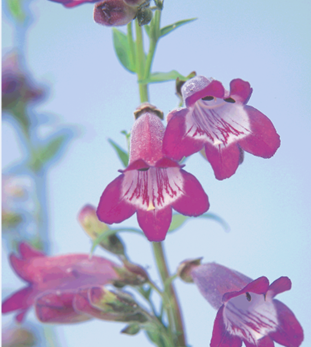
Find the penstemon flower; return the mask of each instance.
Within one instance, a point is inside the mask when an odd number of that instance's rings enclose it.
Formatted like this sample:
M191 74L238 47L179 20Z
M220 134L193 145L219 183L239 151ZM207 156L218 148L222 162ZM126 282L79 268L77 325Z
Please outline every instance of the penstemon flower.
M230 92L226 91L219 81L200 76L196 76L185 83L182 88L182 94L186 107L172 111L168 116L168 124L163 143L164 153L174 159L179 161L183 156L188 156L204 148L207 159L211 164L217 179L221 180L232 176L243 159L243 150L260 157L269 158L274 155L280 144L279 136L270 120L258 110L246 104L251 96L252 90L249 83L239 79L232 80L230 84Z
M20 322L33 304L36 306L36 311L39 319L43 321L66 322L75 322L89 319L87 316L76 313L72 306L72 302L75 294L80 290L94 286L103 285L120 278L116 271L118 266L105 258L94 256L90 259L88 254L76 254L48 257L41 252L34 249L24 242L19 245L20 258L13 254L10 257L11 265L19 277L28 282L28 286L15 293L5 300L2 305L2 312L7 313L17 311L16 320Z
M208 198L198 180L192 175L183 170L177 162L165 156L162 151L162 142L165 129L159 117L159 111L149 104L143 104L136 113L137 119L134 124L131 135L131 145L129 166L112 182L106 188L101 197L97 211L98 218L108 224L119 223L130 217L137 211L138 223L150 241L163 241L172 220L172 208L182 214L189 216L199 216L208 210L209 206Z
M299 347L303 340L303 331L300 325L292 311L280 301L273 299L276 295L291 289L291 280L287 277L281 277L273 282L270 286L267 277L261 277L253 281L242 274L214 263L195 266L191 272L192 278L202 294L214 308L219 309L214 324L212 339L210 347L241 347L243 341L247 347L273 347L275 342L287 347Z

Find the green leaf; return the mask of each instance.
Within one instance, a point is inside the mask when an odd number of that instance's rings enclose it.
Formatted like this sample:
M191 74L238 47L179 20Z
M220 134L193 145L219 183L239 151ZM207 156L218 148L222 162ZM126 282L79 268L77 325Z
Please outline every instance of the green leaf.
M119 145L112 140L110 139L108 139L108 141L112 146L115 150L119 158L123 164L124 167L127 167L129 159L129 156L127 152L122 149Z
M182 226L190 217L179 214L173 214L172 219L172 221L169 229L168 232L170 232L174 231ZM217 215L213 213L206 213L202 215L197 217L198 218L210 219L215 221L219 223L223 227L224 231L229 232L230 228L226 221Z
M7 0L7 4L13 18L17 20L18 22L22 22L26 19L26 15L25 13L22 5L23 1L21 0Z
M61 150L64 150L65 145L72 136L71 132L66 132L53 137L46 143L48 144L43 145L36 150L33 154L31 159L30 166L34 171L40 171L44 166L50 162L60 154Z
M158 72L150 74L150 76L146 79L138 81L140 83L144 84L153 83L157 83L171 80L175 80L178 78L182 79L186 79L186 77L182 75L178 72L176 70L172 70L172 71L165 73Z
M164 27L160 29L160 37L162 37L166 35L172 31L183 25L192 21L196 20L198 18L192 18L190 19L182 20L174 23L170 25Z
M123 67L129 71L135 73L135 65L131 57L130 45L129 44L128 39L126 34L125 34L121 31L115 28L113 28L113 42L115 51L118 58Z
M117 234L119 232L129 232L138 234L143 236L144 235L142 231L138 229L134 228L120 228L116 229L110 229L97 237L93 242L92 245L90 253L90 257L93 254L97 246L107 238L110 236Z

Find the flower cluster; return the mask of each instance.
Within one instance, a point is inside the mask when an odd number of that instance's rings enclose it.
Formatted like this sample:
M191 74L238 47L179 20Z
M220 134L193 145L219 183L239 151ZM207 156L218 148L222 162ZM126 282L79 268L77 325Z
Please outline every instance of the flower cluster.
M97 211L99 219L108 224L119 223L137 213L138 223L150 241L163 241L170 224L172 213L171 208L186 216L197 216L204 213L209 207L208 199L201 186L195 177L183 170L182 166L178 163L181 159L205 148L206 157L211 164L218 179L227 178L234 174L241 160L244 150L261 157L268 158L275 153L280 144L280 140L270 120L256 109L245 105L250 97L252 90L248 82L237 79L232 81L230 85L230 93L225 90L220 82L200 76L196 76L185 83L182 88L182 94L187 107L170 112L167 117L168 123L166 131L160 119L161 114L155 107L148 104L142 105L135 113L137 118L132 129L131 138L130 160L129 165L118 178L108 185L101 198Z
M20 278L28 282L27 286L12 295L2 303L2 313L17 311L16 320L21 323L30 307L34 305L38 319L43 322L64 323L74 323L88 320L95 317L99 319L115 321L144 321L145 318L140 309L129 294L122 292L114 292L104 287L106 285L115 281L122 281L121 268L116 264L104 258L95 256L91 258L85 254L77 254L49 257L25 243L20 243L19 248L19 257L13 254L10 257L11 265ZM115 305L119 310L114 309Z

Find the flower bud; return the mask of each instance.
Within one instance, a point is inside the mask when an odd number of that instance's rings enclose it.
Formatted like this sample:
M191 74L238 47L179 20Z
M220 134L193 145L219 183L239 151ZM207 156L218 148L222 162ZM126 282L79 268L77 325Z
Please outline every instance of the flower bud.
M152 10L148 7L142 7L137 13L137 18L139 26L142 26L148 24L152 19L153 15Z
M137 8L128 5L122 0L105 0L100 2L95 5L94 12L94 20L99 24L107 26L120 26L125 25L131 21L136 17Z
M148 274L145 269L144 269L140 266L136 264L131 263L128 261L123 261L124 267L120 268L119 267L115 269L115 270L119 276L119 279L115 280L114 280L113 284L117 287L122 287L126 285L141 285L145 283L149 280Z
M93 240L97 239L99 236L110 230L109 226L104 223L99 221L96 214L96 209L91 205L85 205L80 212L78 216L78 219L83 228L90 238ZM111 235L104 239L106 240L101 241L99 245L105 249L115 254L124 255L124 247L122 242L118 236L114 235Z
M189 283L193 283L194 282L192 277L191 272L193 269L201 264L202 257L197 259L187 260L183 261L179 266L177 270L177 275L185 282Z

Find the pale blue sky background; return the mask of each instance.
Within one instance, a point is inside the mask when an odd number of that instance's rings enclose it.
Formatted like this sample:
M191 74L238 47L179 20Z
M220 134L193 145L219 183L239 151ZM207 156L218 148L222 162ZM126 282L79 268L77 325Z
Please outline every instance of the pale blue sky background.
M204 256L204 262L214 261L237 270L254 279L265 274L271 282L281 276L289 276L293 284L292 290L277 297L295 312L305 331L304 347L311 345L310 294L310 205L310 143L311 117L310 111L311 75L310 63L311 3L307 0L264 0L260 1L238 0L194 0L190 1L166 0L162 21L163 26L182 19L198 17L197 21L182 27L160 41L152 70L165 72L175 69L186 75L195 69L196 73L221 80L227 89L232 78L241 78L250 82L254 90L249 104L257 108L271 119L281 137L281 147L272 159L266 160L246 154L244 163L233 177L224 181L217 181L209 164L198 154L187 161L186 169L197 176L209 197L211 205L210 211L221 215L231 225L231 232L226 234L216 222L196 220L189 221L181 230L167 237L165 243L170 267L173 272L179 263L186 258ZM94 24L92 16L93 5L85 5L72 9L44 0L31 3L36 18L29 33L27 57L30 68L37 80L52 84L52 97L36 110L59 115L59 125L74 124L82 130L82 134L72 145L63 159L49 174L49 193L50 231L53 254L89 252L90 242L79 226L75 216L85 203L97 204L100 196L107 184L115 178L121 165L107 141L108 136L125 146L124 136L120 134L120 130L130 130L133 120L132 112L139 104L135 77L121 67L113 51L111 29ZM94 321L87 323L57 328L65 346L148 346L143 332L133 338L118 334L125 324ZM200 295L196 287L177 280L176 285L183 309L189 344L198 347L208 346L216 313ZM152 276L158 278L148 241L138 236L123 234L132 260L148 268ZM178 101L174 94L174 82L150 86L151 102L166 113L176 107ZM14 130L6 123L3 127L3 166L7 166L21 156ZM14 289L22 284L4 265L4 286ZM3 23L3 48L10 48L12 41L8 22ZM132 217L122 225L137 226L136 217Z

